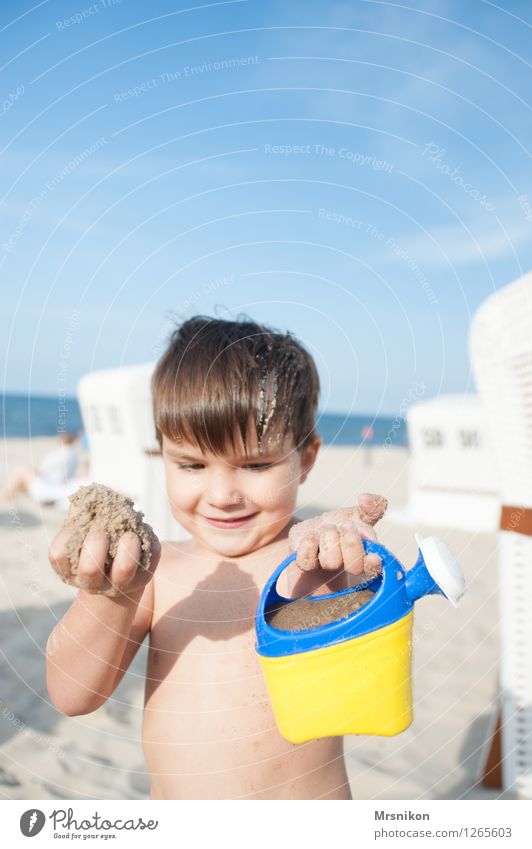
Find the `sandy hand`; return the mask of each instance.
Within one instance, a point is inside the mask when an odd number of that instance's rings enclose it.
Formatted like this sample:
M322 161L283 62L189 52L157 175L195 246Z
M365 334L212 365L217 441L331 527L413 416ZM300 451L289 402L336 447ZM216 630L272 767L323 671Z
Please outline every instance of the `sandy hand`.
M90 593L101 594L111 597L127 597L138 596L152 577L160 558L161 548L159 541L150 526L143 522L143 514L133 509L133 501L100 484L94 484L89 487L83 487L70 498L71 506L67 522L51 543L49 550L49 559L54 569L64 582Z
M365 493L360 495L356 507L334 510L295 525L289 532L289 541L293 551L297 552L296 563L300 570L308 572L320 569L331 571L342 569L353 575L365 575L370 578L380 573L382 566L380 557L375 554L365 554L361 537L378 541L373 527L383 515L387 507L387 500L382 496Z

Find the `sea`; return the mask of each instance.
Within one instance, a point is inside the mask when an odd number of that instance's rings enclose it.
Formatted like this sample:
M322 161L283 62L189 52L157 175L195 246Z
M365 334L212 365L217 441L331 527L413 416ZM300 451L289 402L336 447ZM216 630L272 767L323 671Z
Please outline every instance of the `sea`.
M54 436L60 431L68 430L76 433L84 428L78 401L74 398L70 398L28 395L6 394L3 397L1 435L7 438L27 438L39 436ZM404 446L408 445L406 424L403 417L378 416L370 414L351 415L336 413L319 412L317 428L325 444L378 446L387 445Z

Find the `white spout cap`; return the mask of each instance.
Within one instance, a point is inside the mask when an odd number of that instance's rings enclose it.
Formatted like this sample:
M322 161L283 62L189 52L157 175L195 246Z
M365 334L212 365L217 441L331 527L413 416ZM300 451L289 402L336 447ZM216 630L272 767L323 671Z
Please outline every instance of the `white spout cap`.
M424 537L415 533L415 538L424 560L428 571L433 579L454 607L458 607L458 602L465 592L466 588L464 576L456 559L447 546L437 537L433 536Z

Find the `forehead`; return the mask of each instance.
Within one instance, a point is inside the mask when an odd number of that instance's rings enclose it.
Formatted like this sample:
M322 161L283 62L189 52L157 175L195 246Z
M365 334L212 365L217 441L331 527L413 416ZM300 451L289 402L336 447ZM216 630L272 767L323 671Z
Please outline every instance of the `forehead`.
M177 457L183 456L221 458L228 461L235 461L253 458L263 458L275 455L285 455L294 451L295 447L292 435L287 435L284 440L272 438L263 440L260 446L257 435L254 430L247 436L247 445L243 443L240 433L235 433L234 446L228 441L226 448L221 452L206 450L201 448L198 443L192 442L184 438L172 440L163 433L162 438L162 449L164 453Z

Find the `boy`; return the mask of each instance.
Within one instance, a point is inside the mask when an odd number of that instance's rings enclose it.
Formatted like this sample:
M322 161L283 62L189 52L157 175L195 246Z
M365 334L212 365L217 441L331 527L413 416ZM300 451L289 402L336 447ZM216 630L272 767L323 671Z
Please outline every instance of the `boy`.
M92 528L84 542L76 576L72 575L64 544L71 531L67 525L50 545L50 560L61 577L81 591L52 633L47 646L47 681L52 702L64 715L81 715L95 710L111 696L147 634L150 638L143 726L143 748L152 779L152 799L351 799L340 738L325 738L298 745L289 743L278 733L255 649L254 617L260 593L273 568L293 549L299 554L292 574L293 596L339 588L345 562L354 581L380 567L379 557L364 554L360 534L376 538L372 527L385 511L386 499L361 495L358 508L343 509L300 523L293 516L298 491L313 465L321 442L314 428L319 386L314 360L295 339L249 321L226 321L195 317L177 329L156 368L152 382L155 426L164 461L168 494L174 518L192 535L186 542L156 544L149 573L137 568L140 554L138 538L129 532L122 537L110 574L105 578L104 565L108 542L104 533ZM104 594L109 581L121 591L115 598ZM280 589L289 596L288 582Z

